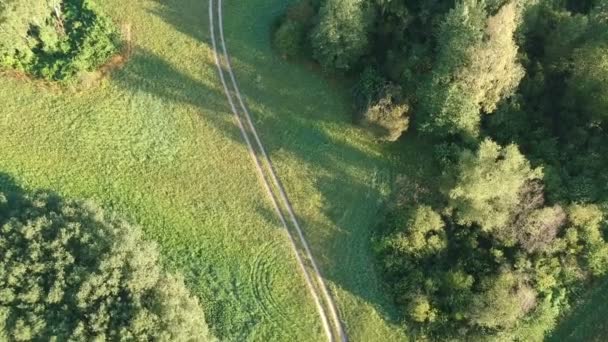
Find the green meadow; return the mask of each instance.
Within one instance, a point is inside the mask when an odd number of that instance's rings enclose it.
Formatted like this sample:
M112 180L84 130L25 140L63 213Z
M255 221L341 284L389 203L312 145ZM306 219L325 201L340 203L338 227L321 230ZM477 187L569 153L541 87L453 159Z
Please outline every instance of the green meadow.
M75 89L61 89L8 74L0 75L0 135L0 181L3 187L20 186L29 189L47 189L68 197L91 199L126 216L143 227L147 239L158 242L168 268L183 274L190 289L200 298L213 333L222 340L322 340L324 333L285 234L266 198L231 113L216 72L210 40L207 1L106 0L98 5L121 27L128 27L131 50L128 63L102 80L101 84ZM371 237L393 181L433 175L434 167L423 143L413 136L394 146L378 144L366 133L352 124L348 96L339 85L307 67L287 63L274 54L270 46L270 27L287 4L278 0L226 2L224 13L226 37L236 74L262 138L293 203L314 254L333 294L351 341L390 341L406 339L395 308L382 287L371 249Z

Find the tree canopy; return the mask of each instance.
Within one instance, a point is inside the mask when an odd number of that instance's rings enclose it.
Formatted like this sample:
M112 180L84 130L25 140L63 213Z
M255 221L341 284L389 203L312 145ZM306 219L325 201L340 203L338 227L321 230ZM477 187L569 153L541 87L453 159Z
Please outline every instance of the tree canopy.
M504 148L486 138L480 145L478 151L474 153L466 149L461 152L457 168L457 178L455 186L449 191L450 204L456 211L455 215L459 224L464 225L477 224L485 230L490 231L505 227L514 213L516 208L520 203L522 190L528 182L542 178L542 171L538 169L532 169L527 159L523 156L515 145L510 145Z
M517 59L518 48L514 40L514 34L520 23L520 9L514 1L502 6L495 15L488 17L485 1L467 0L457 3L440 25L438 32L438 48L435 65L427 83L421 87L419 98L421 102L422 129L442 135L451 134L461 134L467 137L477 137L480 128L481 112L490 113L494 111L499 101L513 94L524 74L523 69Z
M33 0L29 1L13 0L2 0L0 4L0 66L11 68L26 72L34 76L51 80L69 80L84 71L92 71L99 67L118 51L119 43L118 32L109 19L99 13L91 0Z
M362 0L327 0L322 4L319 14L319 23L312 32L312 42L315 58L325 67L329 69L347 70L353 67L362 56L368 52L370 47L369 32L374 20L373 16L374 12L368 6L367 2Z
M196 298L189 293L181 277L167 272L161 267L157 247L152 243L143 240L139 229L113 214L102 210L91 203L65 200L48 193L23 194L11 193L0 193L0 339L20 341L35 340L148 340L171 341L204 341L211 340L201 307Z

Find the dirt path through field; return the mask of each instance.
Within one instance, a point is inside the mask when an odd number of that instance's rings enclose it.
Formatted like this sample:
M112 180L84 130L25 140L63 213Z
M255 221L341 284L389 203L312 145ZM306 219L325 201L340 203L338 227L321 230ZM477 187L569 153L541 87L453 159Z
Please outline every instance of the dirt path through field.
M303 274L307 287L316 305L326 335L329 341L347 341L347 337L342 327L335 304L323 279L286 193L277 175L274 167L261 141L239 88L231 65L223 30L222 0L209 0L209 8L210 30L216 65L226 96L239 128L264 188L278 216L288 235L294 254ZM218 43L216 35L216 24L219 32L223 57L218 51ZM226 80L225 73L229 75L232 91L230 90ZM299 248L293 235L294 230L298 238ZM283 211L287 212L289 220L287 220ZM213 11L215 3L217 10ZM238 102L239 109L235 103ZM276 200L280 198L280 203Z

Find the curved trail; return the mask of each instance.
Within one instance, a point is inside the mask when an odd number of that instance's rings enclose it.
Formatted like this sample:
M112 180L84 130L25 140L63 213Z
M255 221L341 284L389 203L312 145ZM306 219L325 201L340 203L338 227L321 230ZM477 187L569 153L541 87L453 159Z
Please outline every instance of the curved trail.
M238 127L246 143L248 151L252 159L273 207L277 213L282 224L288 234L291 246L304 276L307 287L314 301L329 342L337 340L344 342L348 340L343 330L335 305L322 277L289 200L253 123L248 109L243 99L232 68L225 40L223 27L222 0L209 0L209 14L211 37L215 61L224 91L232 111L235 115ZM221 45L225 62L225 68L230 78L231 84L241 110L240 115L227 84L217 46L213 5L217 1L217 14ZM299 239L300 244L304 250L304 256L312 268L312 277L305 264L288 224L270 184L268 177L278 191L281 203L286 211ZM262 160L258 155L247 132L253 135L253 137ZM318 292L322 292L323 300L322 302ZM268 174L264 172L263 163L266 167ZM248 126L243 125L243 116L246 122ZM330 322L327 311L331 317Z

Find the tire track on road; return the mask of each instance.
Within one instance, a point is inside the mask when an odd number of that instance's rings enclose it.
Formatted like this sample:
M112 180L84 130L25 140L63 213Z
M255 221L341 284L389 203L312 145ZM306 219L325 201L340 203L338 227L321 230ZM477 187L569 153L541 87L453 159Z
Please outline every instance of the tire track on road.
M217 0L217 9L218 25L224 58L226 62L226 70L230 77L234 91L250 131L267 166L272 180L288 213L314 272L313 272L325 300L325 304L329 309L338 339L343 342L347 341L333 301L319 271L284 189L277 176L271 161L252 122L250 114L244 102L231 66L230 60L225 41L223 29L222 0ZM235 115L238 127L245 141L250 155L270 200L289 238L291 246L304 276L306 284L314 301L322 321L322 324L329 341L336 341L325 309L322 304L320 298L301 256L282 211L272 190L259 158L248 135L241 116L235 105L232 95L227 85L217 47L217 41L215 33L215 24L213 6L215 0L209 0L209 14L211 37L215 61L223 88L232 111Z

